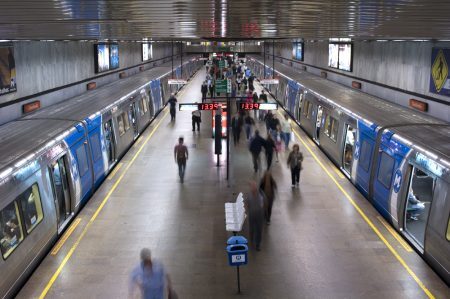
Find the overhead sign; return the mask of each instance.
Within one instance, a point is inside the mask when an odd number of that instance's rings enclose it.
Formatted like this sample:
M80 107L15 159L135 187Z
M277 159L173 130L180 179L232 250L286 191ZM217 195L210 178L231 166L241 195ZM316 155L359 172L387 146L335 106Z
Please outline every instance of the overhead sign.
M448 62L450 62L450 49L437 48L433 48L432 53L430 79L430 92L431 92L443 95L450 96L450 84L449 75Z
M279 80L277 79L261 79L260 82L262 84L279 84Z
M187 80L179 79L168 79L168 84L171 85L182 85L187 84Z
M216 93L231 93L231 80L227 79L223 80L216 80L216 86L215 84Z

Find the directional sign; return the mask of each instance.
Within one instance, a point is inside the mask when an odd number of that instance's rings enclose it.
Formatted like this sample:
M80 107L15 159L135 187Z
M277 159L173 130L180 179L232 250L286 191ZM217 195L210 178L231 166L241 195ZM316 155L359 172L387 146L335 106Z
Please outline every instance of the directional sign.
M171 85L182 85L187 84L187 81L186 80L178 79L168 79L168 84Z
M224 60L220 60L219 63L219 68L225 68L225 61Z
M216 80L216 83L215 88L217 93L224 93L231 92L231 81L230 81L227 79L223 80Z
M261 79L260 82L262 84L279 84L279 80L277 79Z

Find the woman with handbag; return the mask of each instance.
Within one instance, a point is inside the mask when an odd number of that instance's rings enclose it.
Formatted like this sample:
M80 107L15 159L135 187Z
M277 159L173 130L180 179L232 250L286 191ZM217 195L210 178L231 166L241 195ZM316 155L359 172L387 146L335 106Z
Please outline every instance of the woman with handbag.
M293 149L290 153L287 160L288 167L290 167L291 171L292 184L292 188L296 187L298 188L299 186L300 172L302 168L303 154L300 152L298 144L294 144Z

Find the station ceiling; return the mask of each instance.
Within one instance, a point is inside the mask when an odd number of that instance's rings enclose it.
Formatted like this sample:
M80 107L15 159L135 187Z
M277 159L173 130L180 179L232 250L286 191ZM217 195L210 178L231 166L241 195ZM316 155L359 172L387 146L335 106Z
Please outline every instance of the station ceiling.
M324 39L334 37L349 37L355 39L450 39L450 1L442 0L311 0L304 1L271 0L186 0L182 1L164 0L153 1L135 0L1 0L0 5L0 39L42 39L101 40L105 39L128 40L140 40L144 38L151 38L156 40L213 38L242 39L300 38L311 39Z

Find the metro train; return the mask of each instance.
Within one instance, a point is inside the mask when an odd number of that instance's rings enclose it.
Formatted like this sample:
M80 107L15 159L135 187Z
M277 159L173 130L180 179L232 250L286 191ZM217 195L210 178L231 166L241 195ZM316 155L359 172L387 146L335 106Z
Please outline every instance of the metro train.
M88 200L117 162L166 104L171 92L177 92L179 86L167 84L171 74L170 63L165 64L99 88L63 102L37 111L23 118L6 124L0 127L0 269L2 276L0 283L0 297L9 298L13 296L59 237L78 211ZM183 64L182 69L178 60L175 72L176 79L189 79L204 64L195 57L190 57Z
M276 62L275 69L275 76L279 81L279 85L265 85L268 90L285 110L372 204L421 255L448 285L450 282L450 124L364 93ZM262 63L262 57L252 56L246 62L257 78L273 78L274 70Z

